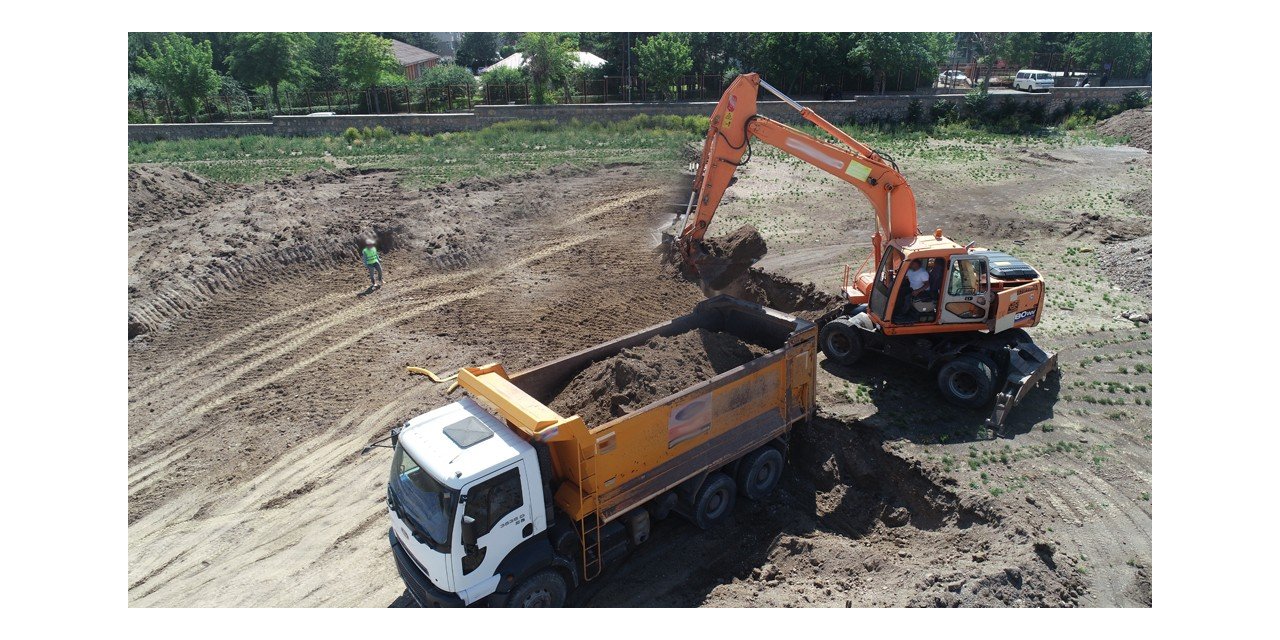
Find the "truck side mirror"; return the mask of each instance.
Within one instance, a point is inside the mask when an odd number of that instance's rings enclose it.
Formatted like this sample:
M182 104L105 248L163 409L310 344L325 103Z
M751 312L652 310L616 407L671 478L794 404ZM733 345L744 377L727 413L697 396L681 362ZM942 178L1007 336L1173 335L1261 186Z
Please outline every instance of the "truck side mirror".
M462 519L461 536L462 543L467 546L471 546L476 544L477 538L475 530L475 518L470 516L464 515Z

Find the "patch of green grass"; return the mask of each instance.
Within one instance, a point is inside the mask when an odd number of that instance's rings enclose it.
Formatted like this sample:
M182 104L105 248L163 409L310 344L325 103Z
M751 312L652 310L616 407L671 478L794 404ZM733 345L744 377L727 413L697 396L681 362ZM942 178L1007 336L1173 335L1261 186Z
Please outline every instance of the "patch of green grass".
M249 183L303 173L323 167L348 166L402 170L407 186L432 186L472 176L490 177L514 174L565 163L591 165L619 162L670 166L682 160L684 146L706 135L707 117L641 116L615 123L556 123L552 121L507 121L476 131L400 135L377 129L362 131L352 128L340 136L292 137L261 136L128 143L129 164L148 163L171 165L215 180Z

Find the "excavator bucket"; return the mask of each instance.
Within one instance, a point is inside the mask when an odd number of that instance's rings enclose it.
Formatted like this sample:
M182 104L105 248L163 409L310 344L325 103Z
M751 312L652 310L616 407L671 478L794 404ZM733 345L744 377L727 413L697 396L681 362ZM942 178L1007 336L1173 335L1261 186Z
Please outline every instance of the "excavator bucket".
M715 290L723 289L745 274L749 268L767 253L767 245L755 228L750 225L744 225L727 236L706 239L690 256L690 262L707 289Z
M1010 412L1031 390L1035 388L1057 369L1057 354L1044 351L1033 343L1021 341L1014 346L1009 347L1009 371L1004 388L996 394L994 410L985 423L990 428L999 432Z

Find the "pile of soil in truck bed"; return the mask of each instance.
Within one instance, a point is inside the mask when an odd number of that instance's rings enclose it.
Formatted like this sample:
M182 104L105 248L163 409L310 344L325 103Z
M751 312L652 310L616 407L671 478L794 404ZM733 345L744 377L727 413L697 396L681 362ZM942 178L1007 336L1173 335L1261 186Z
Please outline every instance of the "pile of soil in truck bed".
M615 356L593 363L576 376L550 401L549 406L563 416L580 415L590 427L597 426L641 408L652 402L704 381L768 353L767 349L746 342L730 334L699 329L669 337L657 336L638 346L623 350Z

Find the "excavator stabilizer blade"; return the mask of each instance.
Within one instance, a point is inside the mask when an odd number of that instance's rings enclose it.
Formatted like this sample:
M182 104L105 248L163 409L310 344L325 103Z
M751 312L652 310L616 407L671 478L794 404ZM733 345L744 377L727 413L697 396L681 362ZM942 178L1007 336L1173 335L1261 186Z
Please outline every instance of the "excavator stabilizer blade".
M1004 388L996 396L994 410L985 423L990 428L999 431L1011 411L1030 391L1036 387L1058 368L1057 354L1046 352L1034 344L1025 342L1009 349L1009 371Z

